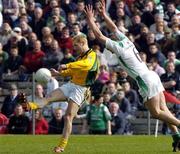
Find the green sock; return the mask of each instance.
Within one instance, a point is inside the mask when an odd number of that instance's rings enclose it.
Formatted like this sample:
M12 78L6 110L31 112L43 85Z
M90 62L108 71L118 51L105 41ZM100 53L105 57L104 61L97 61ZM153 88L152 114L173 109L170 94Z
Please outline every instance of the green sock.
M180 140L180 133L178 132L173 134L172 135L173 141L175 141Z

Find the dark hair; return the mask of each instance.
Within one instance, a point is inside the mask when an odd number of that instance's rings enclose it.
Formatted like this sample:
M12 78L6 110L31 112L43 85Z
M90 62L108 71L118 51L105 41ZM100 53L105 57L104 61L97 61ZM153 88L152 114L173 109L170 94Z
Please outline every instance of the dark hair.
M102 97L104 96L100 94L96 94L95 96L94 94L94 100L97 101L98 100Z
M149 46L153 46L153 45L157 47L158 50L160 50L160 48L159 44L155 43L151 43L150 45L149 43Z

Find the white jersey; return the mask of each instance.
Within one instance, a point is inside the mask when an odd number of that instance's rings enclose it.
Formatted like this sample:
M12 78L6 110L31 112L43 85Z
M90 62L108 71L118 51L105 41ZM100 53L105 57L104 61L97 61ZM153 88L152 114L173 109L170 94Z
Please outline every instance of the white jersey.
M117 55L118 58L121 65L133 79L136 79L137 76L140 76L148 72L149 70L146 65L141 59L139 55L139 53L132 42L122 33L119 31L118 31L115 33L117 38L119 39L118 41L114 41L110 39L107 39L106 44L106 48Z
M160 80L157 74L149 70L145 63L142 61L139 55L139 53L132 42L123 34L119 31L118 30L115 34L118 39L118 41L114 41L110 39L107 39L106 44L106 48L112 52L116 54L122 67L126 70L130 77L131 76L136 81L139 87L139 91L144 100L145 102L146 100L151 98L158 94L160 92L164 90L164 89Z

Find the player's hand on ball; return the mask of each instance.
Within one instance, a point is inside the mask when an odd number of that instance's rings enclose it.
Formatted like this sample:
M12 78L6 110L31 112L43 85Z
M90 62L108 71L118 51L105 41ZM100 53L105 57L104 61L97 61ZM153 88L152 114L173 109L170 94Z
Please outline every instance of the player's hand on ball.
M63 64L59 66L58 71L64 70L68 68L65 66L67 65Z
M50 69L52 76L59 76L60 74L61 73L53 68Z

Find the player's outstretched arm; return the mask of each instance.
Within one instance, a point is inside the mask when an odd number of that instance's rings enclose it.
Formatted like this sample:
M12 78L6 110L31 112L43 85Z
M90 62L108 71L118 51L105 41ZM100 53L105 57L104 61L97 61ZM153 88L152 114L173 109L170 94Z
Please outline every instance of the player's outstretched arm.
M95 22L94 15L94 11L92 5L87 5L84 10L87 20L89 27L93 30L94 34L96 37L101 43L105 44L105 43L107 39L107 37L105 37L97 26Z
M107 25L106 25L108 29L112 32L116 32L118 29L114 22L113 22L106 12L106 8L105 1L104 0L100 0L98 10L99 14L104 17L104 19Z
M112 32L115 33L118 39L121 40L127 37L118 29L118 28L112 20L108 15L106 12L105 0L100 0L98 10L99 14L104 17L104 19L106 23L107 28Z

